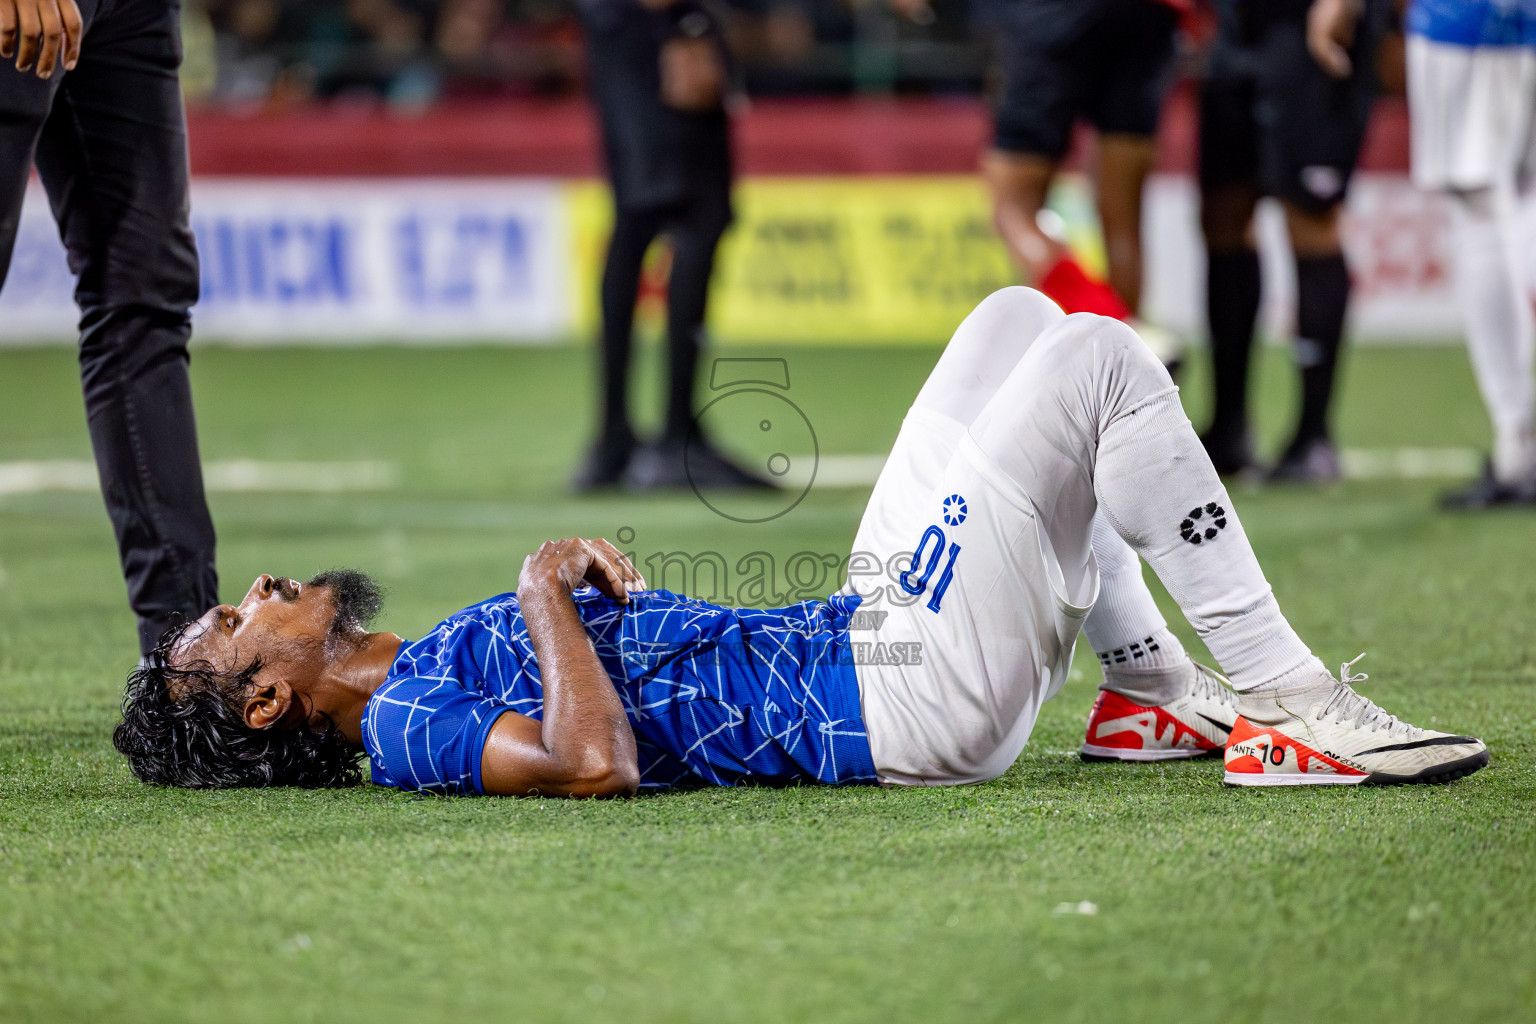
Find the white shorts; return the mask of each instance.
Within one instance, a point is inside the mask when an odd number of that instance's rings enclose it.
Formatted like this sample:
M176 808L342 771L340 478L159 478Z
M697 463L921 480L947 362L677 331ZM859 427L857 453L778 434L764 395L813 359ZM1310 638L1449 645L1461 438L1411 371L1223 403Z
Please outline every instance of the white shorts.
M1464 46L1437 42L1412 34L1407 41L1408 90L1410 107L1412 179L1421 188L1435 190L1466 190L1487 188L1509 180L1524 187L1536 170L1536 48L1524 46Z
M1098 508L1098 466L1106 438L1115 473L1126 476L1126 451L1142 429L1165 431L1171 408L1195 445L1169 374L1135 333L1121 322L1089 314L1068 315L1038 291L1014 286L989 295L960 325L914 402L860 523L844 591L864 598L853 624L855 667L874 766L882 781L906 784L952 784L986 781L1005 772L1023 749L1044 702L1059 691L1067 675L1076 638L1099 592L1099 574L1092 541ZM1220 488L1213 471L1199 485ZM1172 502L1183 513L1187 494Z
M882 782L902 784L956 784L986 781L1003 774L1023 750L1043 703L1058 692L1066 679L1077 634L1097 595L1098 575L1092 560L1065 579L1030 497L988 459L960 423L927 409L913 408L907 416L856 536L846 592L863 594L860 621L880 624L854 641L868 640L884 651L917 652L920 663L883 664L864 659L855 666L874 764Z

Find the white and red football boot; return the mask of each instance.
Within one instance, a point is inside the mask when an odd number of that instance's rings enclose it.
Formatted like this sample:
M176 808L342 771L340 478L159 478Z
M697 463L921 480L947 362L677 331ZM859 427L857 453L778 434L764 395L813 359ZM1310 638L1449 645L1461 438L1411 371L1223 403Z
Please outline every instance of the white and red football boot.
M1101 689L1089 716L1085 740L1079 752L1083 761L1157 761L1212 756L1221 751L1237 717L1237 698L1219 674L1195 663L1190 688L1173 700L1159 705L1144 705L1114 690Z
M1269 694L1243 694L1241 711L1225 746L1225 783L1246 786L1395 784L1448 782L1469 775L1489 764L1487 748L1479 739L1418 728L1395 718L1352 689L1351 683L1366 680L1365 674L1350 676L1351 661L1342 667L1339 680L1326 679L1321 685Z

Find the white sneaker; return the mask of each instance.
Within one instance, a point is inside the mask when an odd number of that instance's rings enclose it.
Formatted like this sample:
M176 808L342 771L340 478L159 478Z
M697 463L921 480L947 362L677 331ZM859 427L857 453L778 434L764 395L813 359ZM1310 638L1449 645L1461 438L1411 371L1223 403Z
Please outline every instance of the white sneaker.
M1237 697L1219 674L1195 663L1190 689L1173 700L1161 705L1144 705L1114 690L1101 689L1088 719L1086 737L1079 754L1084 761L1157 761L1213 755L1222 749L1237 717Z
M1417 728L1392 716L1352 689L1351 684L1369 678L1364 674L1348 675L1354 661L1342 665L1339 682L1275 693L1245 694L1225 748L1225 783L1245 786L1443 783L1469 775L1489 764L1488 748L1478 739Z

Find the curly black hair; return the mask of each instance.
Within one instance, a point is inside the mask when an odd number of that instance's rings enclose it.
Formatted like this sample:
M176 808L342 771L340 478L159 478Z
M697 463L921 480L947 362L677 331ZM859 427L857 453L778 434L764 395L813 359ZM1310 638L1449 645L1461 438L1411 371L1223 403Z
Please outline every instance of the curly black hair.
M169 655L189 627L191 623L173 629L128 677L122 706L123 720L113 732L114 747L126 757L135 776L145 783L193 788L282 787L328 788L352 786L362 782L356 753L331 721L323 732L305 728L249 728L243 718L244 704L254 686L254 677L262 666L258 658L231 672L220 673L204 660L172 668Z

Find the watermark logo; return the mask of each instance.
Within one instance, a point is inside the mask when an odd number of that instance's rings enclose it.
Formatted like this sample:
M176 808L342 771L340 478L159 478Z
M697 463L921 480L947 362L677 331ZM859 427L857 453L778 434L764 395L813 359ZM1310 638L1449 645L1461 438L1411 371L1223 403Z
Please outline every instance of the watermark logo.
M819 460L819 446L816 433L807 415L788 395L791 385L787 360L780 358L719 358L712 363L709 387L716 395L699 412L684 455L690 485L701 502L721 517L744 524L764 523L779 518L799 505L814 483ZM743 468L778 490L718 488L714 455L704 439L729 435L749 451Z
M636 530L623 525L613 535L628 559L643 572L648 588L672 591L717 605L751 608L784 608L802 601L823 599L833 591L859 599L858 606L850 611L840 633L828 633L818 625L806 633L805 655L819 660L836 659L848 664L906 666L924 664L921 642L879 637L894 609L909 607L923 599L900 580L916 563L913 551L900 551L885 557L858 551L846 557L802 550L781 561L768 551L753 551L733 560L718 551L657 551L642 555L635 550ZM707 657L720 659L721 664L771 664L783 647L782 639L771 633L762 639L733 645L719 644ZM625 658L644 665L659 664L679 656L675 645L647 643L626 650ZM687 657L699 657L691 645Z
M800 551L781 558L771 551L752 551L734 558L715 550L655 550L642 553L634 528L625 524L610 536L645 578L648 587L684 594L718 605L752 608L777 608L812 599L823 599L835 591L858 597L861 602L847 628L872 631L882 628L890 609L910 607L929 597L924 587L914 591L901 581L922 559L909 550L880 554L856 551L846 556L828 552Z
M694 666L708 665L725 669L779 664L786 650L784 641L755 636L742 641L715 641L710 643L655 641L625 641L620 656L626 664L639 669L653 669L685 661ZM855 639L830 632L807 637L793 649L802 665L821 664L914 666L923 664L923 646L921 641L886 641ZM778 711L771 705L765 710Z

